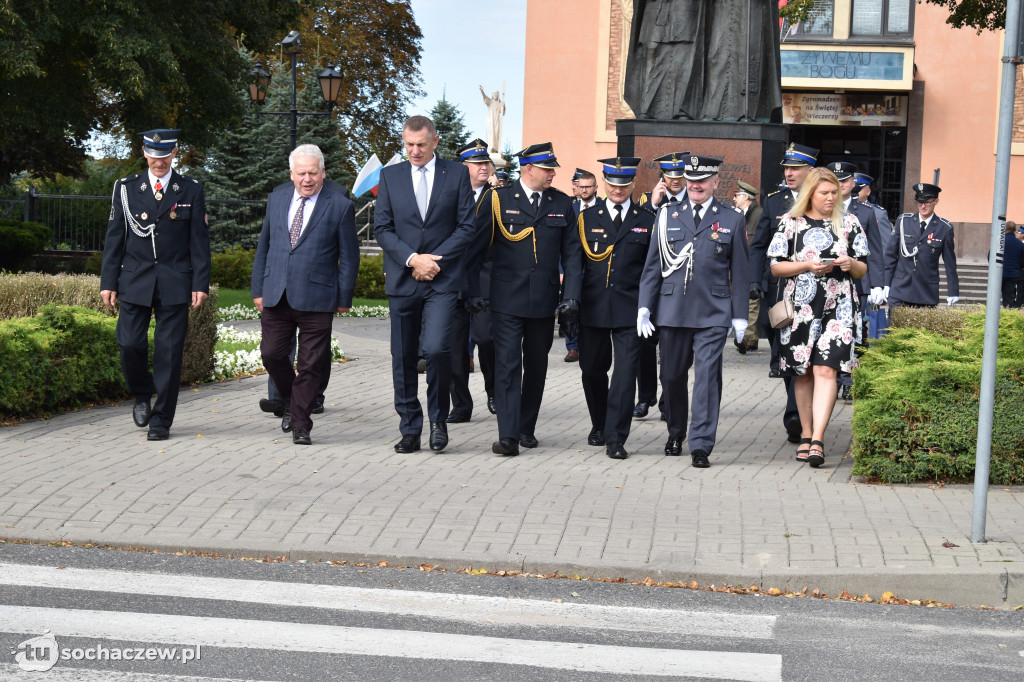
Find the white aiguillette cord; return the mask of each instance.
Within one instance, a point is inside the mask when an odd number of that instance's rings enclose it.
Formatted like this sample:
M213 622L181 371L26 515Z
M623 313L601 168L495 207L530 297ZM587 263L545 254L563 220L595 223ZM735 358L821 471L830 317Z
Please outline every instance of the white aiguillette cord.
M661 273L663 278L667 278L674 272L685 266L686 272L684 279L684 294L688 281L692 278L693 260L693 242L688 242L678 254L672 251L667 235L668 205L666 204L659 209L658 216L658 227L659 251L662 269Z
M154 231L155 227L155 222L143 227L140 223L136 221L132 215L128 202L126 185L122 182L121 189L121 197L122 207L126 222L126 230L129 225L131 229L137 236L144 238L151 238L154 258L156 258L155 237Z
M906 246L904 229L905 219L901 215L900 222L900 249L901 253L904 258L913 258L916 266L916 255L918 254L919 248L916 243L912 252L908 252Z

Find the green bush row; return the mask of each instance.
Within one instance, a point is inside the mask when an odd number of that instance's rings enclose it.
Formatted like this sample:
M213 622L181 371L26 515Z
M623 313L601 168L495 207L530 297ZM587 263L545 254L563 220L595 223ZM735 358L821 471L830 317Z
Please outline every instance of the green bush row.
M37 416L91 402L124 397L126 391L121 371L116 334L116 318L101 305L98 294L98 278L87 276L44 276L51 282L48 300L35 299L37 306L21 315L0 320L0 415L6 418ZM210 299L197 309L190 311L183 358L182 383L195 383L207 380L212 371L216 336L215 310L218 290L212 286ZM5 275L0 281L32 280L39 275ZM83 290L91 291L90 306L75 305ZM150 323L150 353L155 322Z
M225 288L249 290L251 281L251 274L255 250L233 248L227 251L212 254L211 269L211 281ZM355 291L355 296L360 298L385 299L384 286L383 258L379 256L361 255Z
M966 482L974 477L985 317L983 313L945 308L928 311L895 309L889 334L871 345L863 355L860 368L854 373L855 409L853 419L854 474L870 477L889 484L925 481ZM996 380L990 480L995 485L1024 485L1024 430L1020 425L1020 407L1024 402L1024 313L1002 310L1001 315Z

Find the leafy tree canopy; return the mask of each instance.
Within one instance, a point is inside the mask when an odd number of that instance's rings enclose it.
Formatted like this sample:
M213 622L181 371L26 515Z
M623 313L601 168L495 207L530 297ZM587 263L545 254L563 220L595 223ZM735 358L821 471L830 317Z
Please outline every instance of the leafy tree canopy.
M242 112L242 102L223 93L232 92L251 67L235 48L240 41L254 49L267 49L279 39L301 10L296 0L252 0L242 3L224 0L178 0L171 9L160 3L141 3L130 0L6 0L0 4L0 84L5 102L0 111L0 184L22 169L35 176L82 173L85 141L93 129L126 136L155 127L183 128L183 141L200 147L213 141L216 131Z
M1004 27L1006 15L1006 0L925 0L925 2L945 7L949 10L950 15L946 22L956 28L970 27L976 29L979 34L983 30L996 30Z

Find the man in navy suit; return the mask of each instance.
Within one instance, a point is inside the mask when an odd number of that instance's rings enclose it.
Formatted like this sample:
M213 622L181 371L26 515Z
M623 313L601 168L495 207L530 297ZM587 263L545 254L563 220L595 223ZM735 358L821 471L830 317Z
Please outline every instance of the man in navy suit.
M128 391L136 397L132 416L138 427L149 426L147 440L166 440L175 414L189 307L197 308L208 297L211 263L204 190L198 181L183 176L170 168L177 151L178 129L157 129L143 133L143 151L150 170L121 179L115 184L103 255L100 293L104 303L111 307L120 300L117 331L122 366ZM156 317L152 374L149 370L148 333L150 319ZM158 396L154 406L151 402L154 390Z
M664 449L665 455L680 456L682 439L687 435L687 412L692 412L688 440L693 467L707 468L717 432L722 389L722 354L730 323L739 339L747 327L748 303L748 249L743 214L713 198L721 159L695 155L687 157L684 174L687 182L686 198L682 202L661 205L656 216L654 233L641 278L637 325L638 333L649 338L658 324L662 349L661 380L664 393L669 435ZM690 366L695 367L692 408L689 400L687 381Z
M581 213L577 222L584 254L579 336L582 351L580 360L581 378L592 425L588 440L589 445L606 447L607 457L624 460L629 455L623 446L629 434L634 407L633 401L641 341L634 328L634 311L637 307L640 279L649 247L654 218L652 213L633 204L631 198L640 157L602 159L607 199ZM612 371L610 383L608 373L611 367Z
M426 364L427 386L427 409L430 422L430 448L442 452L448 444L447 426L451 377L451 327L460 291L467 290L465 252L475 236L474 197L468 171L462 164L437 158L435 152L439 139L433 122L425 116L412 116L405 123L402 135L408 161L382 169L375 212L375 236L383 251L386 286L390 309L392 366L396 410L399 414L401 438L394 451L405 454L419 450L423 419L422 409L418 396L417 354L421 343Z
M263 336L261 350L264 365L285 402L282 431L292 432L294 444L310 445L311 415L317 393L325 354L330 353L330 337L334 314L348 311L351 306L358 269L359 255L352 201L324 185L325 173L323 154L316 145L299 145L290 153L289 162L293 186L278 188L269 195L267 210L254 260L250 292L257 309L261 311ZM297 374L293 371L290 352L298 330Z
M939 302L939 258L943 260L947 281L947 303L950 307L959 300L959 282L957 272L953 227L951 223L934 212L941 188L933 184L919 183L913 186L919 213L905 213L897 220L895 233L887 248L885 256L885 275L882 299L888 301L890 307L905 305L916 307L936 307Z

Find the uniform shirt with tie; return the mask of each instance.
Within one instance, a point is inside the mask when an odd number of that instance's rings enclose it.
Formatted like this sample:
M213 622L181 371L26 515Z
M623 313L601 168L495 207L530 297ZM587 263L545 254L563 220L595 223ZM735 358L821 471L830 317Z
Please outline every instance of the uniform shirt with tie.
M519 183L525 195L535 210L540 206L540 202L543 197L543 192L528 188L520 179Z
M621 204L617 204L610 198L606 198L606 207L610 215L617 230L621 227L623 218L629 210L632 201L627 197L625 201Z
M667 193L665 198L662 203L654 207L659 209L661 205L665 203L681 203L686 196L685 189L677 194L673 194Z
M170 180L173 171L169 171L165 176L159 177L154 175L151 170L148 173L150 187L154 194L158 191L157 187L159 186L159 191L166 191L167 185Z

